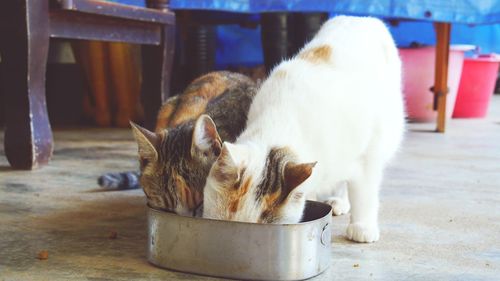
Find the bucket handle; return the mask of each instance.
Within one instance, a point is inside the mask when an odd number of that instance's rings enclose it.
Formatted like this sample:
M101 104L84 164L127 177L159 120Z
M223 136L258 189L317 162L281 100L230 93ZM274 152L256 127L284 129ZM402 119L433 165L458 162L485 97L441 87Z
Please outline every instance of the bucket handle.
M329 223L326 223L326 224L322 229L320 240L321 238L321 244L325 245L323 246L328 246L330 244L331 238L331 232L327 230L329 230Z

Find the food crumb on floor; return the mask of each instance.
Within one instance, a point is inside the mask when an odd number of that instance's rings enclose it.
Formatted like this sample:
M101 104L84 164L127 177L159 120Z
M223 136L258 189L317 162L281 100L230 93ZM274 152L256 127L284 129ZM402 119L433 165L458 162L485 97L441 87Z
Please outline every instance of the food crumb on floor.
M37 258L40 260L47 260L48 258L48 252L47 250L43 250L41 251L37 254Z
M353 267L358 268L359 266L359 264L354 264Z
M109 239L117 239L118 234L117 233L116 231L111 231L109 234Z

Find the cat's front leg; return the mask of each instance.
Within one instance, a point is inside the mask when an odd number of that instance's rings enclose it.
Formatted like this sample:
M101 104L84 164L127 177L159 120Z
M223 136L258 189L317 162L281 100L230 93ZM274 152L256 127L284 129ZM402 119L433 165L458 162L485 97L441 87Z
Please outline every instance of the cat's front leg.
M351 220L347 230L347 238L354 241L368 243L377 241L379 238L378 216L379 202L379 186L381 181L382 173L380 169L367 170L349 182L349 187L348 194L351 205Z

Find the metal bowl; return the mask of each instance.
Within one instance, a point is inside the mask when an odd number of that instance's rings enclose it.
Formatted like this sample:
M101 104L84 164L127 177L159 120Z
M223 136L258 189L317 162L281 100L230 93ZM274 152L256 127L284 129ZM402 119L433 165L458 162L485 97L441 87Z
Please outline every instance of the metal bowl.
M204 275L240 279L265 280L300 280L309 278L317 275L324 271L330 264L331 247L331 207L326 204L307 200L303 222L295 224L263 224L234 222L199 218L185 217L171 213L149 208L148 215L149 234L148 239L148 260L157 266L173 270Z

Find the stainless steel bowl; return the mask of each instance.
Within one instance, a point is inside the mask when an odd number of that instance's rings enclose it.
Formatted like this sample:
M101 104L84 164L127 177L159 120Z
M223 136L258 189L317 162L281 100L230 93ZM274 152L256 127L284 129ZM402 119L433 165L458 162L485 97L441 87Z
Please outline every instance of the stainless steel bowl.
M148 215L149 234L148 241L148 260L155 265L173 270L205 275L238 279L267 280L300 280L309 278L317 275L324 271L330 264L331 247L331 207L327 204L311 201L307 201L303 222L295 224L259 224L224 221L179 216L175 214L149 208Z

